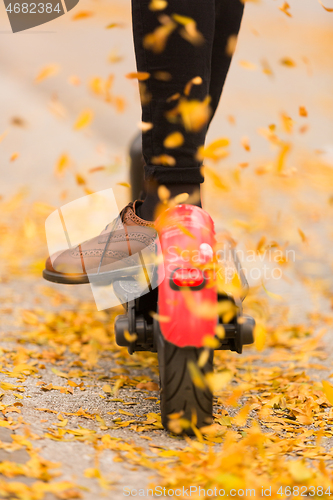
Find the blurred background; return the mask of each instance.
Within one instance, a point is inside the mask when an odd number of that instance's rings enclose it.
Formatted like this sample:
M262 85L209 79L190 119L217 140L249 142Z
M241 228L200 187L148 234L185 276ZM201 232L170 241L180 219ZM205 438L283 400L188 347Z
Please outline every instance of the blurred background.
M235 54L219 108L208 135L207 144L220 137L228 137L230 141L229 155L220 162L207 162L208 169L204 189L204 206L214 218L218 231L228 230L242 248L255 250L259 256L267 248L295 249L297 262L283 264L284 279L271 283L272 289L295 294L296 283L300 278L318 280L327 290L331 285L332 259L330 249L333 202L333 29L333 16L317 0L297 1L262 0L246 2L245 14ZM81 0L73 11L45 25L12 35L4 6L0 10L1 75L0 80L0 185L2 228L1 251L6 253L6 273L40 272L47 253L43 225L48 214L57 207L92 192L113 187L119 209L130 199L128 159L128 146L137 132L140 119L140 104L136 80L129 80L125 75L136 70L131 29L130 0ZM22 253L29 255L29 265L20 268L23 236L28 242ZM302 296L304 286L300 284L299 292ZM252 284L260 284L261 277Z

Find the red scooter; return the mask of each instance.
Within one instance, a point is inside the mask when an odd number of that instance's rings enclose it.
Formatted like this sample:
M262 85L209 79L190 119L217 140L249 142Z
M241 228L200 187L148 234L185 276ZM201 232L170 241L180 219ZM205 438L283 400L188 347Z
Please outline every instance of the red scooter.
M255 322L252 317L242 315L242 300L246 294L247 284L234 251L229 249L234 268L233 278L227 278L224 258L217 259L214 225L209 215L203 209L190 205L178 205L166 210L156 222L159 238L157 277L159 286L141 297L137 296L137 280L119 280L113 283L115 292L124 305L126 313L116 318L115 325L116 342L119 346L128 346L130 354L136 351L157 351L160 373L162 425L167 429L192 434L195 426L199 428L212 423L212 411L213 395L204 375L213 371L213 349L228 349L241 353L243 345L252 343ZM239 284L237 298L230 293L235 279Z

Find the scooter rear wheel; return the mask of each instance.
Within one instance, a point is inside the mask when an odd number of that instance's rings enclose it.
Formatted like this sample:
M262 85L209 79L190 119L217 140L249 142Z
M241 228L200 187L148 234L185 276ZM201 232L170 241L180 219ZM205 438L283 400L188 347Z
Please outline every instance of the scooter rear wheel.
M161 391L161 400L160 404L161 410L162 424L166 430L177 432L183 432L189 435L194 435L193 427L190 423L194 424L198 428L209 425L212 421L213 396L211 392L207 387L204 390L194 383L189 369L189 362L195 364L202 374L213 371L213 359L214 351L210 351L208 359L204 366L199 368L197 364L200 355L203 349L192 347L179 347L166 341L158 328L156 340L158 355ZM175 425L176 419L171 417L179 414L182 423L189 422L189 424L184 426L181 430L177 431Z

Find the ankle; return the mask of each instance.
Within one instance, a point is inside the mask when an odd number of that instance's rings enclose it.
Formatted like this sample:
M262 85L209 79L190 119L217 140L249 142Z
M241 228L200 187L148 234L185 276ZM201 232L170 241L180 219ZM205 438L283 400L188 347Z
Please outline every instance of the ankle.
M183 203L195 205L201 207L201 203L200 184L173 184L159 185L153 181L146 182L147 195L143 203L137 208L137 215L143 219L150 221L155 220L159 213L161 208L175 205Z

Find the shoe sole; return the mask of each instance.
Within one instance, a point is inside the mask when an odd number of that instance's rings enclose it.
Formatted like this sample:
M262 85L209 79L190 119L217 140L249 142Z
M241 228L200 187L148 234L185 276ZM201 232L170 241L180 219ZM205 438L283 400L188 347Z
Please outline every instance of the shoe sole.
M43 278L46 280L54 283L71 285L86 284L90 283L98 286L109 285L118 279L138 276L142 271L142 266L137 265L127 268L101 273L94 273L89 275L75 274L68 275L52 272L46 269L43 270ZM155 266L153 264L145 266L148 271L150 276L153 276L153 271Z

